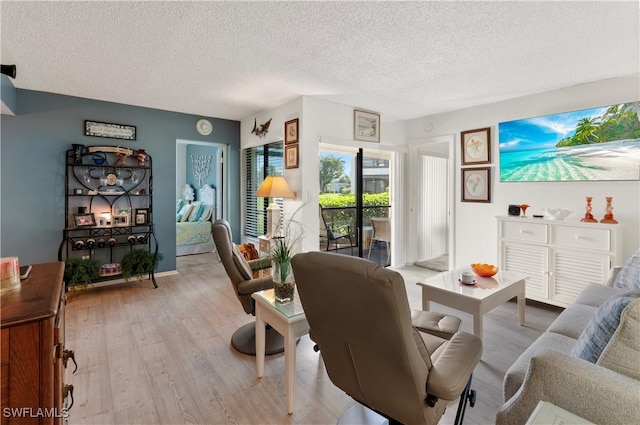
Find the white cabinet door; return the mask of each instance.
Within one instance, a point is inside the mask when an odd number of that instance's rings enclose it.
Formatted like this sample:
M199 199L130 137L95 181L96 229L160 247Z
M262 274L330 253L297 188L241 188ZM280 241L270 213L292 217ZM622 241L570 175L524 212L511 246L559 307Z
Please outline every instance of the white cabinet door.
M589 284L597 284L601 285L606 279L610 268L611 260L610 256L606 254L559 248L555 248L551 250L551 262L549 270L551 270L549 282L549 298L560 303L567 304L573 302L582 289Z
M546 299L550 297L547 291L548 283L548 248L544 246L523 244L519 243L503 242L502 246L501 261L501 266L504 270L521 272L527 274L526 285L526 297L534 299Z

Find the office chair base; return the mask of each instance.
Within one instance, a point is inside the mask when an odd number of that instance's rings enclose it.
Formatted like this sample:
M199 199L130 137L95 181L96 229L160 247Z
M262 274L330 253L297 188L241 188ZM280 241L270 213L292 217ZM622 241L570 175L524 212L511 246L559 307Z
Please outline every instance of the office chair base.
M234 332L232 336L231 343L232 347L239 352L249 355L254 356L256 355L255 344L255 322L251 322L244 325ZM271 327L267 326L266 330L265 347L265 354L270 355L280 353L284 351L284 337Z
M370 409L359 403L356 403L344 412L336 424L341 425L385 425L389 424L389 420Z

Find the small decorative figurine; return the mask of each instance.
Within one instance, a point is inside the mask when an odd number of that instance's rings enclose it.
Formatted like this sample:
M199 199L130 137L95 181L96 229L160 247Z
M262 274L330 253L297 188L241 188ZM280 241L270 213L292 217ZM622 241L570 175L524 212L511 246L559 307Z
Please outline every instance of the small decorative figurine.
M586 212L584 218L579 221L584 222L598 222L598 220L596 220L592 214L592 204L591 206L592 201L592 197L586 197Z
M138 166L143 167L145 166L146 158L147 158L147 154L144 149L139 149L136 154L135 156L138 162Z
M600 222L601 223L605 223L618 224L617 220L614 219L612 201L612 197L605 197L606 199L606 213L603 218Z
M115 165L120 166L125 166L127 155L126 153L117 153L118 158L119 158Z
M526 217L526 209L530 207L530 205L526 204L521 204L520 207L522 211L522 216L525 217Z

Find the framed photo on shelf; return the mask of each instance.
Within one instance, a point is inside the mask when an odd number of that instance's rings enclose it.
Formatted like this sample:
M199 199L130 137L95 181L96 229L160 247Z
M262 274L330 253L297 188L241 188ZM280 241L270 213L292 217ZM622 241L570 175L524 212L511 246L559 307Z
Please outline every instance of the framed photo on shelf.
M380 143L380 115L376 113L358 110L354 110L354 140Z
M490 127L485 128L461 132L461 161L462 165L483 164L491 164L491 146Z
M95 217L93 213L85 213L83 214L74 214L73 217L75 227L88 227L95 226L96 224Z
M115 207L114 210L114 214L117 215L125 215L130 216L131 214L131 208L129 207Z
M299 141L298 136L298 118L285 122L284 141L285 145L296 143Z
M128 226L130 222L129 215L121 214L123 215L113 215L112 218L113 226Z
M149 208L137 208L135 211L135 222L133 222L137 225L147 224L149 221Z
M289 169L298 168L299 157L298 144L293 144L291 145L285 146L285 169Z
M462 177L461 176L462 188L462 202L478 202L491 203L491 188L490 167L481 167L479 168L465 168L461 169Z

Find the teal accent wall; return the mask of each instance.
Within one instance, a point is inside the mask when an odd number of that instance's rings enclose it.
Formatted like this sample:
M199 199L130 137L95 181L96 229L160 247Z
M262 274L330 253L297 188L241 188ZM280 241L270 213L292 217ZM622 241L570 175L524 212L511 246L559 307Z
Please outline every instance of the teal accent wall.
M0 257L18 256L21 264L28 264L57 261L64 223L65 153L75 143L87 145L118 145L134 149L145 149L153 158L154 195L153 206L156 235L163 258L158 267L158 272L175 270L175 209L176 139L182 139L225 144L229 145L227 162L229 169L229 214L228 218L234 234L240 235L240 174L239 170L240 122L209 117L214 129L210 135L202 136L196 130L196 123L200 116L28 90L16 89L16 116L1 115L0 146ZM133 125L137 127L137 141L130 141L84 136L84 120Z
M220 178L219 174L220 172L220 165L217 160L218 154L218 147L210 147L202 145L191 144L186 146L186 182L194 188L197 198L197 192L200 187L194 173L193 165L191 155L200 156L211 156L210 168L210 174L206 179L201 182L204 184L209 184L218 189L218 182Z

